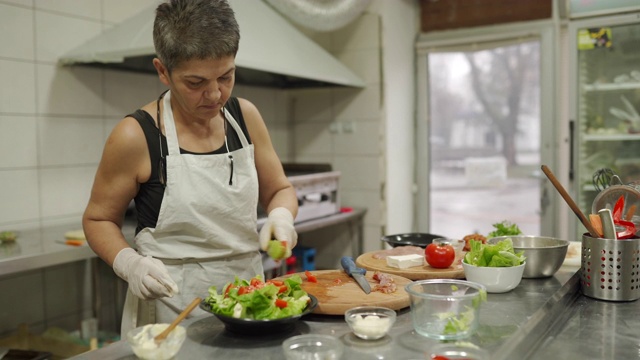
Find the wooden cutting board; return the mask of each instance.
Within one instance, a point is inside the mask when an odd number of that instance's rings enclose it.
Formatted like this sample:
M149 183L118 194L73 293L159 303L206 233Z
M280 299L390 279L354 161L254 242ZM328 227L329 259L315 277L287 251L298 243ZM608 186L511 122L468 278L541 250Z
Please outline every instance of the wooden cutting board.
M356 265L370 271L379 271L390 274L397 275L412 280L439 279L464 279L465 277L461 261L464 253L458 254L451 267L444 269L433 268L425 262L425 265L420 267L413 267L402 269L388 266L385 259L378 259L373 256L381 251L374 251L365 253L359 256L356 260Z
M373 291L373 289L378 282L373 279L374 272L368 270L366 277L372 289L371 294L366 294L354 280L342 270L319 270L310 272L317 277L317 283L307 281L305 273L297 273L303 280L301 287L308 293L315 296L318 300L318 305L313 314L338 315L343 315L349 309L358 306L384 306L395 310L399 310L409 306L410 302L409 295L403 287L412 281L403 277L386 273L394 279L397 286L396 292L387 294L381 292ZM290 274L279 278L284 278L294 275Z

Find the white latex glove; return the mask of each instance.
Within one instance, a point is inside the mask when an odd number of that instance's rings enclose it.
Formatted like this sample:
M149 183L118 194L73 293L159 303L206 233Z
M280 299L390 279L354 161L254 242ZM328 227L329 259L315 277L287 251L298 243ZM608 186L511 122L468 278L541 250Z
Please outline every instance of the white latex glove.
M170 276L165 266L160 260L140 255L132 248L125 248L120 251L114 260L113 267L116 274L128 283L133 294L144 300L149 300L164 297L172 297L174 293L179 293L177 285Z
M294 219L292 213L287 209L283 207L279 207L274 209L270 212L266 221L260 232L259 237L260 246L263 251L267 251L268 247L269 241L274 239L287 242L287 246L289 250L296 246L297 242L297 234L294 227Z

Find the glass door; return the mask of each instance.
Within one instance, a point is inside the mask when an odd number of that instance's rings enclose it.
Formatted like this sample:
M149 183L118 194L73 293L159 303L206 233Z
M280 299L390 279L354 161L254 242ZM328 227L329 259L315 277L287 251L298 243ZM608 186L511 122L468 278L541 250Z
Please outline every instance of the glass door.
M605 204L598 204L597 196L604 187L608 186L607 179L612 175L617 175L622 183L630 183L640 181L640 107L640 13L634 14L604 17L575 21L570 24L571 55L572 117L576 121L575 132L574 165L575 169L574 190L578 205L584 214L596 213ZM578 236L586 231L580 222L576 222L575 230ZM600 176L608 172L609 176Z
M547 180L540 170L540 164L546 164L553 168L554 161L549 144L553 143L551 125L553 101L542 89L552 81L543 81L543 71L547 69L543 55L542 35L529 33L525 36L489 41L461 43L451 46L436 46L428 48L421 58L423 62L421 74L426 78L418 100L422 105L422 114L419 118L418 185L422 195L418 222L422 231L459 238L472 233L487 235L493 230L493 224L504 221L517 224L526 235L552 235L555 231L551 190L547 185Z

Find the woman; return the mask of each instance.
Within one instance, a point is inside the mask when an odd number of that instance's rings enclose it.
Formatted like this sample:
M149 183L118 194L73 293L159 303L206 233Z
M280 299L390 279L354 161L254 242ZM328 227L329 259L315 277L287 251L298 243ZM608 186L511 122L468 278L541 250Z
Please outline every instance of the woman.
M152 61L161 81L169 90L120 122L109 135L96 175L90 199L83 218L83 227L90 246L118 275L129 283L121 330L123 334L129 329L149 323L170 321L196 297L206 296L209 286L215 285L219 290L236 276L246 279L263 274L261 249L266 250L269 239L287 241L289 249L296 245L297 237L293 224L298 209L295 191L285 175L259 111L248 100L231 98L235 77L235 61L239 40L239 29L232 10L224 0L172 0L157 7L153 33L157 57ZM133 198L139 218L135 240L137 251L129 247L121 231L123 214ZM268 219L258 235L256 222L258 201L268 212Z

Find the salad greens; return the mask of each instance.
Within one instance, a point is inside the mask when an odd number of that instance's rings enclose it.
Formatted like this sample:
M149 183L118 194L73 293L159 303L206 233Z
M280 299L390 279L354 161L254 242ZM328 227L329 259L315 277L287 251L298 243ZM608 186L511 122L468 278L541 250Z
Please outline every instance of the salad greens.
M480 291L478 295L472 299L472 307L465 306L466 310L461 312L456 316L456 312L447 312L436 314L442 320L446 319L447 321L443 331L443 335L453 335L464 332L469 331L475 319L475 310L479 307L482 302L486 302L487 298L487 294L486 291ZM459 289L453 284L451 289L455 292Z
M309 295L301 288L302 278L296 274L281 281L277 280L270 280L263 282L260 277L255 277L249 281L236 277L234 282L225 285L220 295L214 285L209 288L209 295L204 301L210 306L212 313L237 318L263 320L270 320L288 317L301 314L307 306L310 299Z
M493 224L494 230L488 234L488 238L491 238L501 236L508 236L521 235L522 232L517 225L505 220L501 222Z
M470 241L471 250L464 255L464 262L471 265L483 267L507 267L520 265L525 262L524 251L515 252L511 238L507 238L494 244L483 244L479 241L473 240Z

